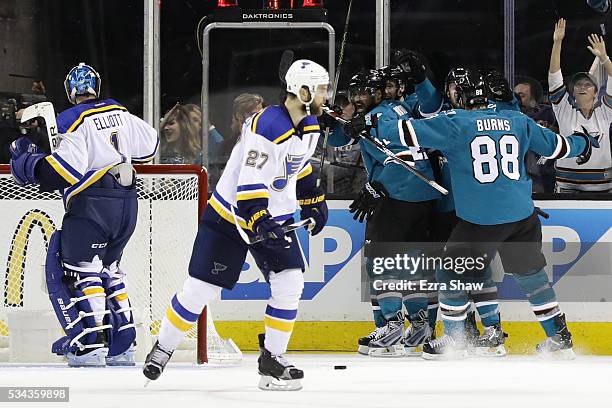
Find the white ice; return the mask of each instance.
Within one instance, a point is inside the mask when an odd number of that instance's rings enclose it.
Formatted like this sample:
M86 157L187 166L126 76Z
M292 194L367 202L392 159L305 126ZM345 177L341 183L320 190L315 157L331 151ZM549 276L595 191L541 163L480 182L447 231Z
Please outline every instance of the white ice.
M531 357L512 357L482 360L471 359L452 362L426 361L419 358L379 359L347 354L303 354L287 355L290 361L305 371L303 390L295 392L281 392L261 391L257 387L256 355L250 354L240 366L218 368L185 364L170 364L159 380L144 388L145 379L139 366L132 368L89 368L73 369L62 366L20 366L3 364L0 368L0 386L70 386L70 404L55 403L49 406L145 408L157 407L168 408L198 407L211 408L281 407L285 408L316 407L368 408L381 407L447 407L451 408L488 406L498 408L595 407L612 406L612 357L579 357L573 361L544 361ZM2 407L8 406L23 407L41 405L22 403L0 403ZM335 370L333 365L347 365L346 370Z

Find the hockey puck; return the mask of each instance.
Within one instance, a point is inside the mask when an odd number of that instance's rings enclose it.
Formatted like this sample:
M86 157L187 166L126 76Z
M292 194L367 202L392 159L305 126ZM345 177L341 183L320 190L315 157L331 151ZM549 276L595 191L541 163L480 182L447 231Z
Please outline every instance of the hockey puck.
M335 364L334 369L339 370L343 370L347 368L347 366L345 365L336 365Z

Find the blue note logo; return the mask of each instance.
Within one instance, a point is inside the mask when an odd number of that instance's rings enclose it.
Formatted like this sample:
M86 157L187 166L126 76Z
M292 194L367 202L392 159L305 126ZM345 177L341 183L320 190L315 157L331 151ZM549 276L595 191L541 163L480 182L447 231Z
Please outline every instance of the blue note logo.
M285 189L288 183L289 179L297 174L300 168L305 155L292 155L288 154L285 159L284 165L283 172L282 176L275 178L271 186L275 191L281 191Z

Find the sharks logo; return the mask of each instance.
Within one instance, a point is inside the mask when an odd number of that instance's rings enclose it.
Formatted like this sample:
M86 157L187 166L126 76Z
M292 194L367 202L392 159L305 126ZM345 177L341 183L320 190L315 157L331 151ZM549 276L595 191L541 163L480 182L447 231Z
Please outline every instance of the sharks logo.
M283 171L283 175L274 179L271 186L275 191L281 191L285 189L288 183L289 179L297 174L300 169L303 160L306 155L292 155L288 154L285 159Z

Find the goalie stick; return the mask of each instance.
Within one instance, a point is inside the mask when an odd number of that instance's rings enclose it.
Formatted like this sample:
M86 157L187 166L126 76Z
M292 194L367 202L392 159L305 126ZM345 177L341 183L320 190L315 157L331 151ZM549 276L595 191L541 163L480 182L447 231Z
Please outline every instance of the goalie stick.
M23 123L34 118L41 117L45 120L45 125L49 141L51 152L54 152L58 147L61 138L57 130L57 126L54 108L52 102L40 102L24 109L21 119L21 123Z
M263 241L269 237L262 235L257 235L253 237L249 237L240 226L236 215L232 206L231 211L232 215L237 230L240 236L244 241L248 245L252 245L259 242ZM287 233L304 227L310 230L315 224L314 218L309 218L299 222L287 225L281 227L285 233Z
M387 156L389 160L401 166L412 173L418 178L423 181L442 194L447 195L449 194L448 190L441 186L435 181L428 178L405 161L400 158L383 144L365 132L358 136L375 146L374 147ZM323 109L325 113L343 125L344 125L350 122L342 118L335 112L325 105Z

